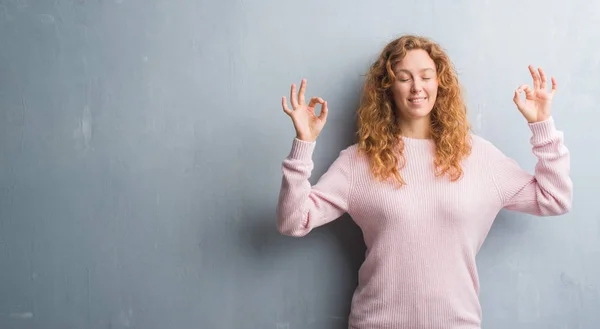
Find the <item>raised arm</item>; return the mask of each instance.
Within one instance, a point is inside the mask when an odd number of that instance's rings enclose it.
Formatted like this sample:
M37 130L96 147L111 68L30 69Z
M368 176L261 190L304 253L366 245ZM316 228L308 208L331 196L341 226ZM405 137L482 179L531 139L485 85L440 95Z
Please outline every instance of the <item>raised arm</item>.
M327 171L319 180L315 186L311 186L309 180L313 167L312 155L316 144L316 140L325 124L327 113L327 103L321 98L313 97L307 105L305 100L306 80L302 80L299 92L296 96L296 86L292 83L290 95L293 110L289 108L285 97L282 98L283 111L291 117L296 131L296 137L293 142L291 151L284 160L282 166L283 175L277 207L277 228L281 234L293 236L303 236L307 234L314 228L325 224L337 218L347 211L351 178L351 168L352 156L349 150L342 151L340 155ZM316 116L315 109L316 104L322 104L320 114Z
M513 100L527 121L533 135L530 140L533 153L538 159L533 176L519 167L515 161L503 155L500 151L496 150L490 155L492 170L504 208L541 216L558 215L568 212L571 208L573 195L573 185L570 175L570 153L564 143L564 134L556 129L554 120L551 114L551 101L557 89L556 79L551 77L552 85L551 92L546 90L547 80L543 70L538 68L539 74L529 65L534 84L533 89L526 85L521 85L515 92ZM521 92L525 92L525 101L520 98Z
M533 175L523 169L512 159L507 157L495 148L490 156L492 172L504 208L510 210L541 216L560 215L566 213L571 209L573 194L573 185L570 176L570 154L563 141L563 133L556 130L553 117L544 121L528 124L533 134L530 141L533 153L538 159Z

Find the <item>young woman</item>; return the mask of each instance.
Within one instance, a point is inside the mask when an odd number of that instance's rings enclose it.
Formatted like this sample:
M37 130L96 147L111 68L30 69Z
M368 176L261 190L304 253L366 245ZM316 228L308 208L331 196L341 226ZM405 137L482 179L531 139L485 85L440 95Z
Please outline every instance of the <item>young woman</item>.
M532 134L530 141L534 154L538 160L534 176L527 172L486 140L471 133L457 75L447 55L438 44L426 38L408 35L389 42L369 70L358 115L358 142L344 150L313 187L308 180L313 167L312 156L317 137L326 123L328 103L321 98L305 99L306 81L302 81L298 95L294 84L291 88L291 110L284 96L281 102L285 113L291 116L296 132L289 155L283 160L283 177L277 209L277 226L280 234L301 237L347 212L362 230L367 248L366 258L359 271L359 283L353 295L349 327L361 329L390 328L481 328L482 314L479 301L479 283L475 258L497 214L502 208L541 216L560 215L569 211L572 201L569 152L563 143L563 134L557 130L551 112L551 102L556 90L556 80L551 77L551 91L544 70L529 66L534 86L522 85L514 93L514 103L526 120ZM321 114L315 115L315 107L321 103Z

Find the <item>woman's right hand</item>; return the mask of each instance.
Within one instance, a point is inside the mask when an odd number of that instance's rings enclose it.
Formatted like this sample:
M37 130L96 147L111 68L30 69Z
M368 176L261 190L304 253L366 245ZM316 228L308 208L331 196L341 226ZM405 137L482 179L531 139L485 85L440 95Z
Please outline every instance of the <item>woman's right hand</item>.
M288 108L286 97L282 97L282 105L284 112L291 117L296 131L296 137L301 140L309 142L314 142L325 125L328 111L326 101L319 97L313 97L307 105L305 99L306 81L307 80L303 79L300 87L299 94L296 96L296 85L292 83L290 95L291 104L293 109ZM318 117L315 113L315 108L317 104L321 104L321 110Z

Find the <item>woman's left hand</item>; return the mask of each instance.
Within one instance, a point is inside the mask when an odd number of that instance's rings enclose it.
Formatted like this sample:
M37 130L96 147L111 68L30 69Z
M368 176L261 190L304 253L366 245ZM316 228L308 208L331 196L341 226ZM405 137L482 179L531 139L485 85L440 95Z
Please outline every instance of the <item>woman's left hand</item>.
M529 123L533 123L543 121L549 119L551 115L551 101L557 89L556 79L551 77L552 86L551 91L547 91L547 80L544 71L540 68L538 69L539 75L531 65L529 65L529 69L533 78L534 87L532 90L529 85L525 84L522 85L515 91L513 100L515 103L518 109ZM521 99L520 94L525 91L525 100Z

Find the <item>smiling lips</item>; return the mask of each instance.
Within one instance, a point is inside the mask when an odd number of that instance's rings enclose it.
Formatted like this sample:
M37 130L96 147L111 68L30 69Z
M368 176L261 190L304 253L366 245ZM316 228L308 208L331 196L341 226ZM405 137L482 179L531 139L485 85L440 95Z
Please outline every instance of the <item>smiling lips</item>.
M428 98L426 97L413 97L408 99L409 102L415 104L419 104L423 102Z

